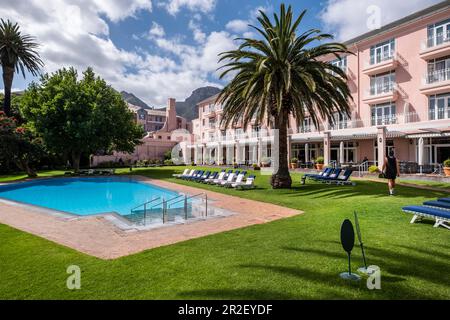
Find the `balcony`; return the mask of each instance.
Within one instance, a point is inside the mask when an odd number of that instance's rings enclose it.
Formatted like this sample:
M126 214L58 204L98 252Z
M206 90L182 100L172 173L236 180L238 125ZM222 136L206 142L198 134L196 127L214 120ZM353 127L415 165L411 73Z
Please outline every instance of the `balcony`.
M367 75L373 75L395 70L399 64L399 61L396 53L392 51L388 52L378 55L374 56L371 60L366 62L362 72Z
M437 34L436 36L428 38L428 39L422 42L422 46L420 54L420 57L425 60L429 60L438 58L446 56L450 54L450 32L445 32L447 33Z
M450 69L441 69L443 70L438 70L431 72L425 75L423 79L423 83L420 89L421 93L428 95L445 93L450 91Z
M398 97L397 84L393 82L390 83L371 86L370 90L368 90L363 98L363 101L368 104L379 104L394 101L396 101Z

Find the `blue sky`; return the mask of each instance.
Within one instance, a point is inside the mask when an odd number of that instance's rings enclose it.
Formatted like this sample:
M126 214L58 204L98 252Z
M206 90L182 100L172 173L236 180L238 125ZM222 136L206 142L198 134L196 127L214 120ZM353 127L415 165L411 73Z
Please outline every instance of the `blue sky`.
M25 33L34 35L42 45L40 51L46 66L44 72L52 72L62 67L74 66L81 72L89 65L117 89L134 93L153 106L163 106L168 97L184 99L196 88L206 85L222 86L224 82L218 79L217 53L235 48L237 44L233 39L242 36L254 36L246 25L256 23L255 19L259 9L271 14L274 10L278 11L281 1L247 0L103 0L0 0L0 17L10 19L19 23ZM283 2L292 5L297 14L304 9L309 10L300 29L318 28L335 35L338 40L345 40L368 31L367 20L369 7L375 5L380 9L380 26L440 1L437 0L326 0L320 1L301 0ZM21 75L16 75L13 88L17 90L25 88L32 78L23 79ZM0 81L0 90L4 85Z

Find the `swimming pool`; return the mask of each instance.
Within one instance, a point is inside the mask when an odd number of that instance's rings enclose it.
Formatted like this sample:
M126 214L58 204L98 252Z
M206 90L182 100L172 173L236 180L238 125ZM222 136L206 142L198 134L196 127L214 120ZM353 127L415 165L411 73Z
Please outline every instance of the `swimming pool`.
M109 213L115 212L123 216L130 215L131 209L159 197L162 199L168 200L181 195L177 192L161 188L148 183L143 183L127 177L97 177L93 178L69 178L38 180L28 182L24 182L0 186L0 198L65 212L81 216L85 216ZM183 203L178 203L179 207L183 206ZM156 200L155 204L161 202Z

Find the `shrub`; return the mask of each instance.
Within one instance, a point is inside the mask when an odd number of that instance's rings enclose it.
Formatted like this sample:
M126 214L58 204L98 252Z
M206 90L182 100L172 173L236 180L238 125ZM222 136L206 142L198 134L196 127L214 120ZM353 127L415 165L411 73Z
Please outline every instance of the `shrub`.
M371 173L378 173L379 171L378 167L375 165L370 166L368 169L370 174Z
M319 164L324 164L324 157L319 157L316 159L316 163Z
M443 166L447 168L450 167L450 159L448 159L444 161Z
M173 166L174 164L175 163L171 160L165 160L164 163L165 166Z
M260 170L261 170L261 169L258 164L252 164L253 170L257 171Z
M298 162L298 158L294 158L296 157L292 158L291 159L291 163L297 163Z

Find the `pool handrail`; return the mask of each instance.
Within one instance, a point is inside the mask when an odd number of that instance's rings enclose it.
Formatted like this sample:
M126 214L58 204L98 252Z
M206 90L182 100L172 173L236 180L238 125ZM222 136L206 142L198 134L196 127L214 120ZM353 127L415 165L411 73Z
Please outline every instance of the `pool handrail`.
M142 204L130 210L132 212L141 207L145 206L154 202L162 198L160 197L158 197L152 200Z

